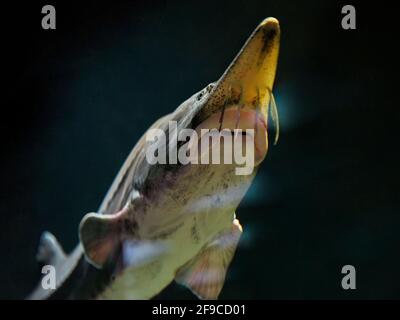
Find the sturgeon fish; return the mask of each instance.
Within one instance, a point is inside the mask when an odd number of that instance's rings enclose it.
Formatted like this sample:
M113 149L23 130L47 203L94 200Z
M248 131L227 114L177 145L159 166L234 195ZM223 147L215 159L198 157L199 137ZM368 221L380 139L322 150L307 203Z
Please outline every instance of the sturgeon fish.
M44 232L41 237L37 257L38 262L55 267L56 289L44 289L41 282L28 298L33 299L151 299L174 280L188 288L201 299L217 299L224 284L228 267L233 257L243 229L234 213L256 175L257 169L266 156L268 148L267 124L269 115L275 123L276 132L275 141L279 133L278 116L272 93L278 58L280 38L280 28L277 18L267 18L259 24L221 78L186 100L172 113L156 121L152 127L168 132L168 121L176 121L178 130L187 129L254 129L254 171L247 175L235 175L235 164L151 164L146 159L147 142L144 135L132 150L119 172L105 197L97 213L89 213L84 216L79 226L79 244L70 254L66 254L54 236L49 232ZM166 140L165 147L177 147L175 140Z

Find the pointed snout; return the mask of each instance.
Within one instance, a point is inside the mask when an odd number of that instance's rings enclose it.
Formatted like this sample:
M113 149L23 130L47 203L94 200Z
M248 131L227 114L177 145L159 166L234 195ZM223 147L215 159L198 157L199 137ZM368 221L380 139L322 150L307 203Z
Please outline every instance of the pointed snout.
M233 63L228 69L224 75L223 86L232 86L233 90L240 91L240 103L249 106L258 104L265 107L268 104L273 87L276 72L279 50L280 30L278 20L274 18L268 18L261 22L250 37Z
M201 115L205 118L220 109L227 101L233 104L240 104L251 108L262 107L262 113L266 113L275 78L278 59L280 39L280 27L277 19L271 17L262 21L253 32L237 55L216 84L205 107Z

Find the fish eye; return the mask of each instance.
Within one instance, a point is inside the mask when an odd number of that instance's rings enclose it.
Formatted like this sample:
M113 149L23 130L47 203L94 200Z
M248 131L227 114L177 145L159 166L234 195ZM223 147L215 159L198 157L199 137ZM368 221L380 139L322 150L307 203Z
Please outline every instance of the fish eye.
M197 96L196 98L198 102L199 101L203 98L204 94L204 91L201 91Z
M210 93L214 86L213 82L212 84L211 82L206 88L207 92Z

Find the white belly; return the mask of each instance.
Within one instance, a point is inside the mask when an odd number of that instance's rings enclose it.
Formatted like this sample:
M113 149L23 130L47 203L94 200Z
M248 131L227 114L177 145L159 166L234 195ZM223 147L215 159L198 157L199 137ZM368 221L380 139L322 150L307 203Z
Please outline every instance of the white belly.
M225 215L215 212L215 218L218 214L219 219L210 222L209 212L206 219L212 227L205 228L204 218L201 218L201 214L193 216L189 216L183 223L171 236L164 239L152 239L129 242L125 242L123 252L125 265L129 265L98 298L101 299L148 299L153 297L173 281L179 268L196 256L205 245L212 239L214 235L231 224L232 220L231 214Z
M218 233L231 227L234 217L234 212L252 180L239 175L235 180L230 180L229 188L225 188L226 172L215 167L211 167L212 171L206 166L198 166L204 170L200 173L195 170L188 170L187 174L175 188L163 188L163 193L148 203L152 204L145 213L138 216L137 220L139 227L139 240L124 243L124 265L128 266L99 297L106 299L149 299L157 294L173 281L178 270L197 255ZM193 181L197 181L196 188L193 188ZM235 168L227 167L228 173ZM203 178L199 179L198 175Z

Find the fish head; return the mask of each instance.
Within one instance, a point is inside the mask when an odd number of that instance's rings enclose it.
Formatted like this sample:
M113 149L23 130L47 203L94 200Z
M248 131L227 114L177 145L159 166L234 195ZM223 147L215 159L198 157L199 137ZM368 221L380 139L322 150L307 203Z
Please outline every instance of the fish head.
M232 140L234 149L238 141L246 154L249 145L248 130L252 130L250 139L253 159L252 168L247 175L246 183L250 183L258 168L265 158L268 150L268 118L270 113L276 129L275 143L278 136L279 130L277 112L272 92L277 67L280 41L280 28L278 20L274 18L267 18L259 24L218 81L212 83L181 104L174 112L157 125L157 131L172 133L167 122L173 120L177 122L176 135L184 129L194 130L197 134L195 149L201 149L203 137L202 130L222 132L227 130L234 136ZM144 189L153 190L155 194L159 194L159 188L164 189L164 183L168 183L168 188L176 182L182 183L182 177L188 176L195 171L198 176L206 176L205 171L219 172L227 177L232 170L232 164L221 163L203 166L202 160L200 165L183 165L169 162L161 165L157 164L149 167L149 174L144 175ZM179 139L171 139L167 140L157 140L155 150L164 150L179 149ZM224 152L225 139L221 138L218 147L221 147L220 153ZM243 179L229 177L229 182L238 179L243 184ZM235 159L233 155L233 167Z
M203 104L193 119L192 125L198 133L201 129L233 130L242 129L242 134L248 129L254 129L254 165L258 166L264 159L268 150L268 114L271 107L272 120L276 121L275 126L277 131L275 141L276 143L278 135L277 112L272 92L277 67L280 39L280 28L278 20L274 18L268 18L260 23L248 39L238 54L219 80L215 83L210 85L200 93L205 95Z

